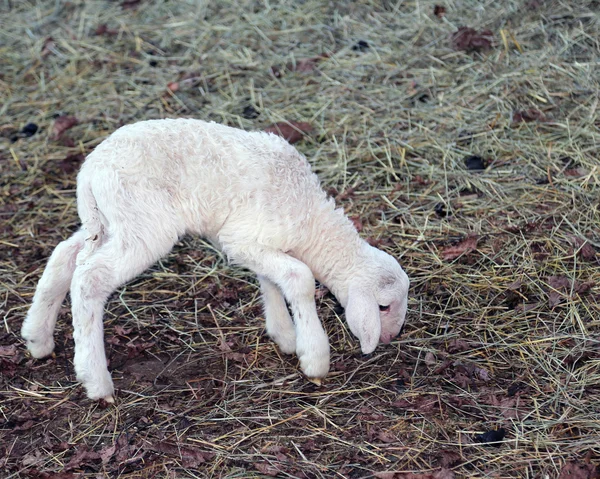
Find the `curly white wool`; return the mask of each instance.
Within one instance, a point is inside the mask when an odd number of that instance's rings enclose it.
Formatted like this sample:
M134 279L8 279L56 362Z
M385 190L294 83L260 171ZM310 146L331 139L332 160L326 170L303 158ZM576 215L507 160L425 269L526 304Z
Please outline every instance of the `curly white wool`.
M82 229L56 247L41 278L21 331L30 353L37 358L51 354L54 348L53 334L59 308L67 292L71 291L75 346L75 371L90 398L113 401L113 383L107 368L103 338L103 309L108 296L119 286L133 278L169 252L178 239L186 233L200 235L219 245L231 261L257 273L264 301L267 332L285 353L297 353L303 371L308 377L323 378L329 370L329 341L317 315L314 297L315 278L328 287L346 309L347 324L360 341L364 353L372 352L380 340L386 344L399 333L405 318L409 280L395 258L367 244L358 235L353 225L325 194L305 158L284 140L270 133L249 132L197 119L145 121L122 127L100 144L86 159L77 178L77 203ZM293 313L293 321L286 306L286 299Z

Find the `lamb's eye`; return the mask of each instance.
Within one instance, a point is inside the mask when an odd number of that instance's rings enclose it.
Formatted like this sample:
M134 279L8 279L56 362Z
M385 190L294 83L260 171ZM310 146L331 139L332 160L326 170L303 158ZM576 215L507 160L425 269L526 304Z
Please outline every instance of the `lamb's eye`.
M385 312L389 311L390 305L385 306L381 305L379 305L379 310L383 312Z

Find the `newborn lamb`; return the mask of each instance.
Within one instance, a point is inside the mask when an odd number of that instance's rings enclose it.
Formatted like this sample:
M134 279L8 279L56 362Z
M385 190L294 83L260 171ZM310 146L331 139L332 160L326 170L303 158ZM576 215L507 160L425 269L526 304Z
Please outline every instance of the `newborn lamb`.
M231 261L256 272L264 301L266 331L284 353L297 353L302 371L310 378L323 378L329 371L330 343L317 315L315 300L315 278L330 289L344 308L350 330L360 341L363 353L371 353L380 341L387 344L399 334L405 320L409 279L394 257L367 244L359 236L352 223L324 192L305 157L280 137L270 133L246 131L193 119L143 121L122 127L106 139L87 157L77 178L77 206L82 225L79 231L56 247L41 278L21 331L32 357L41 358L50 355L54 348L53 335L58 311L67 292L71 292L75 347L74 365L78 380L83 384L89 398L113 402L113 383L107 367L103 337L103 308L110 294L167 254L182 235L188 233L200 235L219 245ZM293 321L288 312L286 300L291 307Z

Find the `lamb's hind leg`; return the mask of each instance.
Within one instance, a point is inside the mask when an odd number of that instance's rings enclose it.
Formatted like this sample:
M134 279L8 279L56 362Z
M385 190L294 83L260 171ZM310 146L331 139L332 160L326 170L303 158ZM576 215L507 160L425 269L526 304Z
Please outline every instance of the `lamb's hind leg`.
M260 284L263 298L267 333L271 338L279 347L284 354L293 354L296 350L296 336L295 327L288 311L284 297L279 287L265 276L259 275L258 277Z
M147 238L153 238L152 244L130 236L125 241L118 237L112 237L89 256L83 250L81 264L77 265L71 285L71 291L75 347L74 365L77 378L84 386L90 399L102 399L113 403L113 382L107 366L104 344L103 323L103 311L105 303L111 293L122 284L137 276L170 250L177 237L160 239L158 234L147 231Z
M27 348L33 357L42 358L51 354L54 349L53 335L59 310L69 288L75 268L75 261L78 253L83 247L86 235L84 231L80 230L58 245L53 252L38 284L31 305L21 329L21 335L26 341Z

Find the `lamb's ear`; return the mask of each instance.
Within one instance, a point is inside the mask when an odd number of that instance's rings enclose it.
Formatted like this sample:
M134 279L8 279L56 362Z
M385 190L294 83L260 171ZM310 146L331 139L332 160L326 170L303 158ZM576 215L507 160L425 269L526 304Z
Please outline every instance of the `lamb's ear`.
M364 288L357 285L351 285L348 292L348 301L345 309L346 319L352 333L359 339L363 353L368 354L374 351L378 344L381 332L381 325L379 312L379 308L374 296Z

